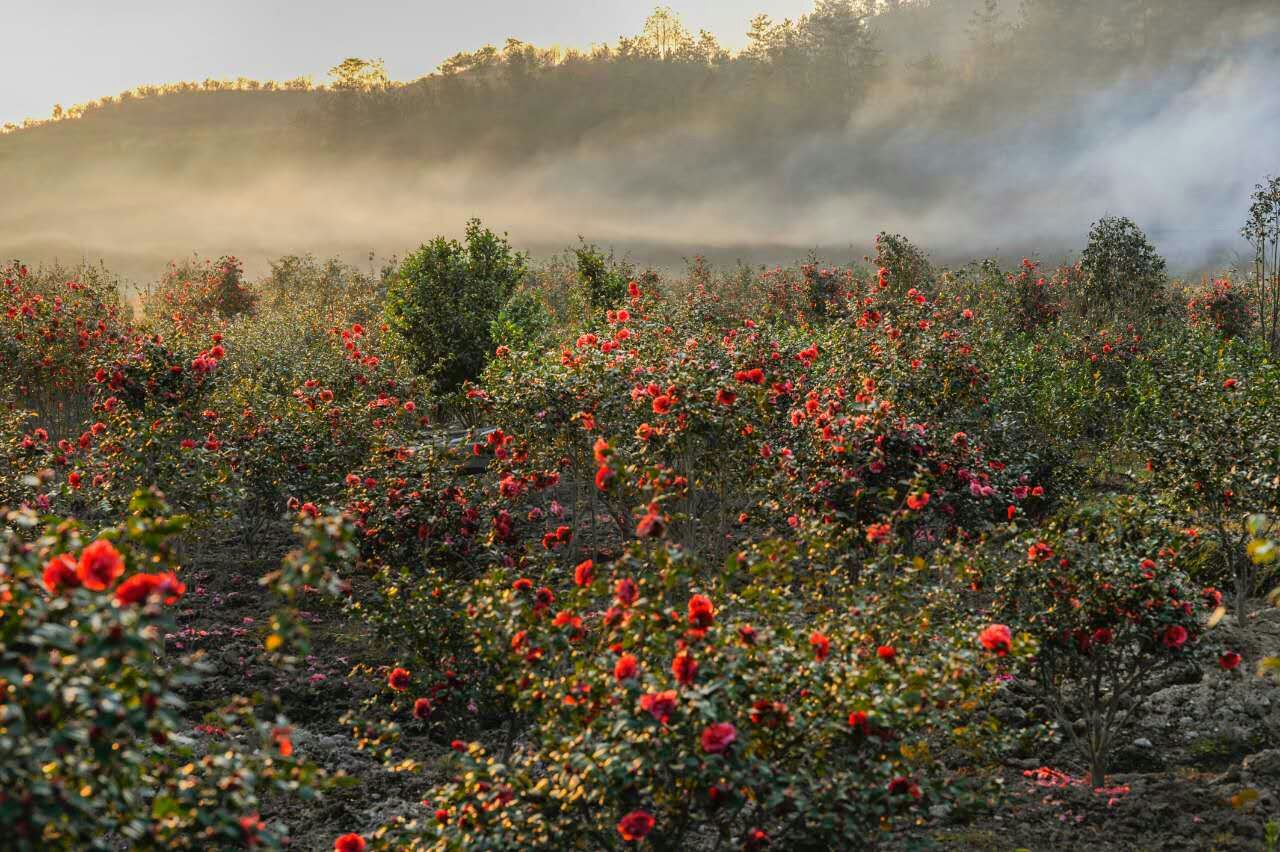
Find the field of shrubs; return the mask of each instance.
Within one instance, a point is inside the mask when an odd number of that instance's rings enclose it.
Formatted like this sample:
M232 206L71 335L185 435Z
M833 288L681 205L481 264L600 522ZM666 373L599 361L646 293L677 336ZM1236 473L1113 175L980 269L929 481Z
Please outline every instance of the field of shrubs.
M1075 266L985 261L943 270L903 236L882 233L860 261L721 271L695 260L681 276L648 272L587 244L538 264L474 220L460 241L438 238L380 271L290 256L253 281L235 258L182 261L136 296L102 267L0 267L0 775L0 847L22 849L905 849L1275 849L1280 841L1280 611L1270 606L1280 481L1280 285L1275 262L1280 181L1260 186L1246 231L1258 263L1200 281L1176 281L1132 221L1099 220Z

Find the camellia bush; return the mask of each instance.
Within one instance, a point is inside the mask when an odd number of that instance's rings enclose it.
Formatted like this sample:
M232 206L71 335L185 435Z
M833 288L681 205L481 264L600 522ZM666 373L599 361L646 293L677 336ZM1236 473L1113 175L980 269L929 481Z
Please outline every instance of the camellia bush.
M1020 540L1019 551L997 586L997 617L1015 629L1024 630L1036 643L1035 655L1019 664L1028 674L1018 682L1051 708L1060 729L1088 766L1091 785L1104 786L1108 761L1117 739L1137 714L1164 672L1206 652L1201 640L1222 596L1213 588L1198 588L1188 577L1186 568L1200 558L1196 537L1172 527L1137 499L1122 497L1067 509L1045 528Z
M435 376L441 390L450 391L480 374L493 348L491 325L524 274L526 259L503 238L482 227L477 219L467 223L464 243L439 237L405 258L388 288L385 310L386 321L415 371Z
M167 657L163 636L174 629L171 611L187 590L171 559L167 543L185 524L181 517L166 516L158 500L140 495L132 501L129 519L92 539L70 520L44 525L31 513L10 513L0 534L0 820L6 828L5 846L18 849L191 848L280 847L288 828L259 819L260 797L268 791L309 792L314 771L291 758L286 726L263 726L241 712L228 711L218 720L225 730L238 732L248 744L201 754L185 733L179 689L198 676L193 661Z
M785 547L770 543L730 559L721 572L706 571L679 548L646 540L609 565L581 562L557 589L498 573L475 587L465 604L475 623L476 650L500 671L496 688L531 725L529 740L489 750L476 743L455 742L450 781L427 793L428 817L385 825L375 839L395 848L623 848L636 845L675 850L702 843L752 849L867 844L878 834L972 793L948 774L932 748L962 735L988 682L990 654L974 631L963 639L943 638L945 631L917 633L928 617L890 628L879 618L888 610L852 606L848 600L804 602L779 590L776 581L796 555ZM389 676L387 691L404 719L422 705L411 670L395 669Z

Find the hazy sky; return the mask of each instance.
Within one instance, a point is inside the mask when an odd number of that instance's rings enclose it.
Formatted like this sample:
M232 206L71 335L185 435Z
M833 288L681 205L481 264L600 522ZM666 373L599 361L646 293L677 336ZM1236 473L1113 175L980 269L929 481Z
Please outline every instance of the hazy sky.
M451 54L492 43L501 46L509 35L542 46L557 44L582 47L638 32L655 3L645 0L287 0L0 0L0 31L3 35L4 68L0 73L0 123L47 116L56 102L68 106L143 84L242 76L260 79L285 79L306 74L322 82L328 69L346 56L383 57L393 79L413 79L429 72ZM728 47L741 47L750 17L762 11L779 18L798 16L812 7L812 0L668 0L690 30L709 29Z

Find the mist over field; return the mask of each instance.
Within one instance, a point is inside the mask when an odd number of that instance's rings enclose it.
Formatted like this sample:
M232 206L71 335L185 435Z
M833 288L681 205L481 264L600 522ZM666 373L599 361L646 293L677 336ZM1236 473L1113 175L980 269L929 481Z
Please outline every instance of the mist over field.
M149 277L170 257L232 253L259 271L271 257L300 252L357 257L403 253L435 233L458 233L464 220L477 215L538 254L554 252L582 235L660 267L697 252L727 261L786 262L814 248L839 260L863 253L878 230L902 232L946 260L1037 252L1054 261L1079 249L1090 222L1109 212L1136 219L1174 266L1186 272L1231 262L1241 248L1236 221L1252 186L1271 168L1280 98L1280 40L1265 3L1157 3L1146 17L1128 18L1126 4L1102 4L1111 17L1036 2L1020 13L1013 3L939 2L890 4L878 14L841 18L832 2L795 24L769 23L742 53L731 55L680 30L665 43L565 56L524 45L469 55L424 80L360 90L188 92L112 103L77 118L0 136L0 181L9 188L0 215L2 253L35 261L101 259L129 274ZM1136 20L1148 20L1150 33L1115 33Z

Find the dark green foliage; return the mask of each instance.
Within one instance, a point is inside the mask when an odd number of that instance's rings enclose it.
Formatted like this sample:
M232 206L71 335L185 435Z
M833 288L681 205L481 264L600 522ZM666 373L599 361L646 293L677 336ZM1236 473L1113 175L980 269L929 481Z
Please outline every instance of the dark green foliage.
M1160 299L1166 280L1166 265L1137 224L1125 217L1106 216L1092 225L1081 263L1084 279L1079 306L1081 315L1106 319L1118 314L1130 317L1147 315Z
M612 253L606 255L596 245L583 242L573 251L577 262L578 283L572 296L585 322L589 321L593 316L618 305L623 301L631 270L613 257Z
M439 236L406 258L388 289L385 318L413 369L421 374L433 373L440 388L452 391L480 373L492 348L492 324L525 272L526 256L512 249L505 237L496 235L475 219L468 221L464 243Z

